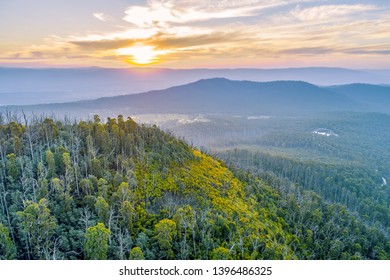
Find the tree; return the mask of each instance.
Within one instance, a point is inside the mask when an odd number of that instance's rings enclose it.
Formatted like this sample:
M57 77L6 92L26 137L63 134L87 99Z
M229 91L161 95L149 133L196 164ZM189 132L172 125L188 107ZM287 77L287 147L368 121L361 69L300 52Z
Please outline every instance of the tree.
M10 234L8 228L6 227L1 223L0 224L0 260L10 260L15 259L16 255L16 248L11 238L10 239Z
M230 256L229 250L226 248L220 246L212 250L211 255L211 259L214 260L228 260Z
M45 178L49 179L53 178L55 175L56 168L55 163L55 161L53 153L49 150L48 149L45 153L45 157L48 168L47 173L47 177Z
M178 208L173 218L177 226L177 230L179 235L181 239L180 244L180 259L188 259L190 252L190 248L189 244L190 242L190 237L192 234L192 248L196 256L195 232L195 227L196 223L195 218L195 213L190 205L188 205L182 208Z
M144 232L140 232L137 237L136 240L136 245L138 248L139 246L142 251L145 257L145 259L154 259L156 258L154 253L152 251L153 247L151 244L149 236Z
M101 178L102 176L102 172L101 163L99 159L95 158L93 158L90 162L91 167L90 168L90 173L98 178Z
M20 175L19 164L18 164L16 155L13 153L9 154L8 154L6 158L7 158L6 163L6 170L9 178L10 176L12 180L15 181L19 178Z
M93 185L90 179L85 178L80 181L80 187L82 191L85 196L89 196L92 195L93 189Z
M49 186L49 182L46 178L46 173L44 165L42 162L39 162L37 166L38 175L37 182L38 190L37 188L37 192L38 200L47 196L49 191L48 186Z
M128 201L123 201L119 210L120 215L122 219L122 223L126 228L126 229L130 230L132 229L133 219L134 215L135 217L135 212L134 208L130 202Z
M54 121L52 119L46 118L45 118L43 122L40 123L40 127L39 131L41 138L46 140L46 143L49 147L51 143L58 134L58 128Z
M34 203L30 201L26 201L26 206L24 210L16 213L20 220L20 226L22 234L24 237L24 241L29 253L31 253L30 258L46 259L50 259L52 247L52 238L57 227L56 221L55 217L50 214L50 210L47 206L47 200L43 198L37 203Z
M141 248L139 247L134 247L130 252L130 254L129 259L132 260L144 260L145 258Z
M98 195L104 198L105 199L107 199L108 195L108 191L110 187L110 186L106 180L102 178L101 177L98 181Z
M99 218L99 221L105 224L107 224L109 216L109 205L103 197L98 197L96 202L95 205L95 209L97 214Z
M69 193L70 192L73 185L75 179L74 172L71 162L70 154L68 152L64 152L62 156L62 160L65 168L65 183L66 189Z
M173 246L172 242L177 233L176 230L176 223L173 221L169 219L164 219L160 221L155 225L155 237L157 241L160 250L159 254L161 259L173 259L174 257Z
M122 182L117 189L115 195L119 201L119 203L123 203L124 201L128 201L132 199L132 192L129 187L129 184L125 182Z
M103 223L98 223L96 226L88 228L85 234L86 239L84 249L84 255L85 259L94 260L103 260L107 259L108 246L108 242L110 234L111 234L110 230L105 227Z

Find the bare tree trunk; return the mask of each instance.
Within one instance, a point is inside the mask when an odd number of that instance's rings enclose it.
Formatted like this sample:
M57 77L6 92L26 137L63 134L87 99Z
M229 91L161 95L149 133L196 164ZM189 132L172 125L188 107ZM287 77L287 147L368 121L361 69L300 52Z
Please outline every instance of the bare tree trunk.
M23 111L22 112L25 123L26 131L26 135L27 133L29 143L31 158L32 161L34 161L34 152L32 142L30 130L30 127L29 126L27 117Z
M3 146L0 146L0 154L1 158L2 166L3 173L1 177L2 177L2 181L1 185L2 187L2 191L3 195L2 196L4 204L6 215L10 233L13 241L15 244L15 237L13 229L11 222L8 206L6 198L8 192L6 190L7 185L6 176L6 170L5 157L5 153L3 150Z

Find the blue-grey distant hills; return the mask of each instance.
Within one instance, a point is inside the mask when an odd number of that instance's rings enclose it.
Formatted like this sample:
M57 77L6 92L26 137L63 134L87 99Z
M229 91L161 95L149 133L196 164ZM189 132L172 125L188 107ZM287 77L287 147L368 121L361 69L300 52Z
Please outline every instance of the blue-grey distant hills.
M160 90L156 90L143 93L101 98L94 100L89 100L65 103L24 106L3 107L2 109L15 110L20 110L39 113L78 116L91 116L96 113L105 116L115 116L119 114L129 115L140 114L165 114L169 113L192 114L212 114L245 115L261 114L274 115L303 115L339 111L353 111L390 113L390 87L384 86L361 84L356 84L327 87L320 87L303 81L278 81L268 82L234 81L223 78L214 78L201 80L191 83Z
M357 84L342 85L329 87L328 89L334 92L341 94L346 97L351 99L358 103L365 110L369 110L381 112L390 112L390 86L383 86L355 83Z
M176 69L142 68L114 69L93 67L89 68L43 69L0 68L0 105L26 105L46 103L53 103L92 99L103 97L137 93L161 89L194 82L201 79L207 79L221 77L233 80L247 80L260 82L280 80L298 80L322 86L357 83L378 84L390 84L390 71L382 70L356 70L340 68L327 68L323 67L276 69Z

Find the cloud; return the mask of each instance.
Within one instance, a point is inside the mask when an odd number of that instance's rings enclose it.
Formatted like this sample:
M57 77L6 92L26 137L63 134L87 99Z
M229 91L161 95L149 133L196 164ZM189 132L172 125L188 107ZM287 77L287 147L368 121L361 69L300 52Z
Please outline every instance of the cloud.
M347 48L343 50L344 53L351 54L373 55L390 55L390 43L388 44L379 45L365 46L357 47Z
M216 31L214 32L209 32L202 34L192 34L188 33L178 36L175 34L161 32L147 38L142 38L128 39L118 38L106 40L97 40L71 41L70 43L76 46L81 50L87 51L106 50L114 50L133 46L139 43L152 46L159 50L163 50L172 49L172 50L190 48L198 46L213 45L242 42L247 44L248 39L252 34L248 34L246 37L243 33L235 31L229 32Z
M2 59L22 59L20 60L33 59L38 60L40 59L57 58L57 59L65 57L68 54L75 52L74 46L62 38L57 36L49 36L51 37L45 38L41 44L37 44L31 45L19 50L15 51L11 51L3 54Z
M136 45L149 47L159 56L161 63L175 67L175 63L181 67L186 64L196 66L227 63L258 64L275 61L322 61L342 59L375 58L389 54L390 44L388 33L390 26L388 22L388 10L371 5L361 4L340 4L321 5L322 1L304 0L289 1L275 0L256 1L250 0L235 1L231 0L212 1L184 0L171 0L163 1L149 0L146 5L130 6L125 11L125 16L121 26L111 26L111 32L80 32L64 37L50 37L44 42L1 55L13 59L34 59L38 60L55 59L98 61L123 63L123 56ZM92 15L104 24L109 25L106 21L111 19L104 13L97 12Z
M356 49L350 49L352 50L348 50L344 53L353 54L359 54L376 55L390 55L390 50L388 49L378 50L374 50Z
M299 5L294 9L290 12L290 15L299 20L304 21L318 21L333 20L349 15L364 12L371 11L377 9L375 6L372 5L356 4L354 5L326 5L316 6L308 8L301 8Z
M280 53L285 54L305 55L310 54L308 55L313 55L313 54L317 55L334 53L337 49L325 47L301 47L299 48L285 49L280 52Z
M101 13L95 12L97 13L93 13L93 16L99 20L105 22L111 20L111 18L107 16L103 13Z
M246 0L240 1L176 1L172 0L164 1L149 1L147 6L131 6L125 11L126 15L124 20L138 27L145 28L155 27L164 28L174 25L214 20L215 19L225 19L234 18L255 16L257 12L270 8L279 6L286 5L286 1L275 0L261 1ZM292 2L303 2L301 1L289 1Z
M315 56L325 54L329 55L338 54L349 55L347 54L366 55L390 55L390 44L384 45L365 46L353 47L344 47L339 45L332 47L305 47L286 49L280 51L280 54L285 55L290 55L290 54L302 56Z
M175 36L163 34L159 34L144 42L150 44L155 45L159 48L165 49L176 48L184 48L197 46L208 45L214 45L218 44L223 43L223 44L236 42L241 41L246 41L249 39L243 34L237 31L227 32L218 31L205 34L194 35L180 36Z
M120 39L108 40L97 40L75 41L71 41L70 43L79 47L80 49L85 50L106 50L122 48L130 46L140 41L139 39L126 39L118 38Z

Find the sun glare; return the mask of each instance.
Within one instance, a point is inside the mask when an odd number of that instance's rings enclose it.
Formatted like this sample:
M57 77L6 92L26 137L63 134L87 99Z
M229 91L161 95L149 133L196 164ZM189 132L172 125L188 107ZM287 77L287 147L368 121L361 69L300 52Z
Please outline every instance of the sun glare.
M143 65L154 63L158 62L157 56L161 53L159 52L154 50L154 47L150 46L146 46L141 44L137 44L137 45L131 47L119 49L118 48L117 53L120 55L130 56L127 61L131 63Z

